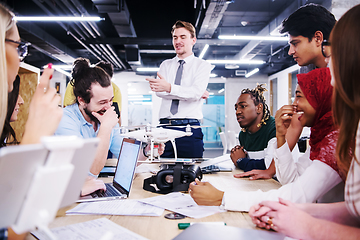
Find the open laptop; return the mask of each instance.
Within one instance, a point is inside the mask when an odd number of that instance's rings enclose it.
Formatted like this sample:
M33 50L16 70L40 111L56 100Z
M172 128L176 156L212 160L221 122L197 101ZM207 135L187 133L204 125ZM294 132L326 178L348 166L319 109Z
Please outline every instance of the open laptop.
M83 139L84 143L83 147L76 149L73 157L71 162L74 167L74 170L71 177L60 205L60 208L67 206L77 201L80 195L82 187L88 175L91 166L94 160L99 142L99 138L91 138L89 139Z
M113 183L105 183L107 190L105 191L99 190L89 195L80 198L79 202L89 201L106 200L111 200L116 199L127 198L129 194L133 178L141 144L141 142L136 140L124 138L121 147L113 181Z
M0 215L0 228L4 228L14 224L19 214L22 207L36 171L40 166L44 165L46 159L48 154L48 150L44 148L44 146L40 144L33 144L29 145L9 146L0 149L0 190L1 194Z

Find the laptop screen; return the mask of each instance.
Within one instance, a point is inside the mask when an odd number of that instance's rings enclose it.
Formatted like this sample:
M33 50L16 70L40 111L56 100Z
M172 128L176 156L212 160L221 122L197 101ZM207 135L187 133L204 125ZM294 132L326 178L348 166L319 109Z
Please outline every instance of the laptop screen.
M140 147L142 142L138 141L124 138L122 144L118 160L117 168L116 169L114 179L114 184L117 184L121 186L128 193L130 190L131 184L133 179L133 175L135 170L136 165Z

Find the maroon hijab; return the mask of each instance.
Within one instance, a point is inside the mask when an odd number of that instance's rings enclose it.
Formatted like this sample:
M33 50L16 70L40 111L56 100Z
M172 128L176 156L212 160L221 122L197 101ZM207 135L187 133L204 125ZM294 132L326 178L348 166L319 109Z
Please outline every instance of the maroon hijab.
M338 130L334 125L331 106L332 100L332 94L333 88L330 83L331 79L329 68L319 68L304 74L298 74L297 77L300 88L309 103L316 111L313 124L311 128L310 143L311 148L310 153L310 159L322 161L339 173L339 171L335 155L335 150L338 137Z

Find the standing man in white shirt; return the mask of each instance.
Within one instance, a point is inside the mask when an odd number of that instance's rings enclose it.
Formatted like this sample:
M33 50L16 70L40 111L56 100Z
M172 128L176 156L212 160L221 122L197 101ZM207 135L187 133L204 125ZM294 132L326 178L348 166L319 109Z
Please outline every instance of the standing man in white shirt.
M177 55L173 58L162 62L156 79L152 78L145 79L149 81L151 90L155 92L162 100L160 111L160 124L168 124L172 126L200 125L199 120L203 119L202 108L202 98L206 99L210 94L206 91L212 66L207 62L194 56L192 49L196 41L196 34L194 26L190 23L182 21L177 21L172 28L172 42ZM176 139L177 156L181 158L202 158L204 149L203 146L203 134L200 128L196 129L192 129L193 135ZM161 157L174 157L174 151L170 142L166 142L165 153ZM182 128L177 130L186 130Z

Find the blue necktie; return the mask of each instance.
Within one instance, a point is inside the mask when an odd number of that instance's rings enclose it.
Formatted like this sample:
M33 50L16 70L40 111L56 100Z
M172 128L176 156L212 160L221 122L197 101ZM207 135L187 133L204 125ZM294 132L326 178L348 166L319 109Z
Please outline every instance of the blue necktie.
M179 64L180 64L177 70L176 76L174 84L176 85L180 85L182 76L183 68L183 64L186 62L183 60L179 60ZM174 116L178 111L179 99L173 99L171 105L170 111Z

